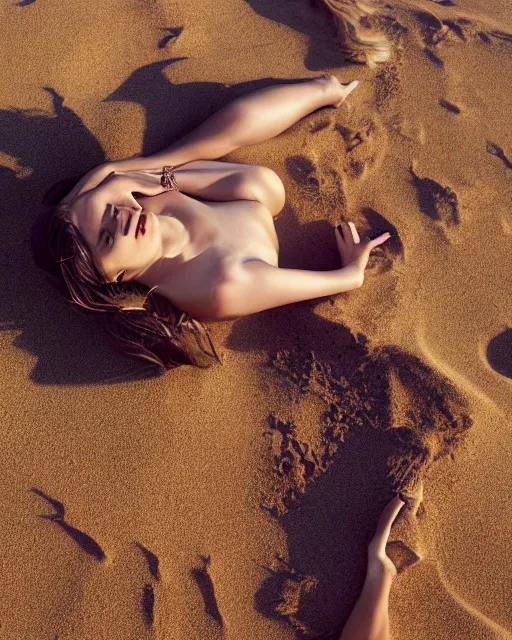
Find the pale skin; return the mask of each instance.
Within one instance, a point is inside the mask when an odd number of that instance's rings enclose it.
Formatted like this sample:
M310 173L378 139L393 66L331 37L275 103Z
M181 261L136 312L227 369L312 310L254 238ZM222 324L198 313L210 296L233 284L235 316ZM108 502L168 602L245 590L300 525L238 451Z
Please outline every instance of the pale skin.
M162 151L146 158L141 156L106 163L87 173L62 202L71 203L72 220L82 233L92 250L94 260L110 280L138 281L170 299L175 305L200 320L210 321L231 319L290 303L341 293L362 286L370 251L390 238L389 232L372 239L360 238L354 224L344 222L334 230L342 268L323 272L280 268L278 264L279 246L273 220L285 204L285 188L276 173L267 167L214 161L239 148L273 138L316 109L327 106L339 107L357 86L357 80L344 86L332 74L297 84L279 85L259 90L230 102L189 134ZM165 191L159 182L163 165L174 165L179 191ZM137 222L142 213L146 215L145 232L135 236Z
M392 525L405 503L396 495L384 508L379 518L374 536L369 545L367 571L362 591L346 623L339 640L389 640L390 636L389 625L389 595L392 582L397 573L396 567L386 553L386 546L390 533Z

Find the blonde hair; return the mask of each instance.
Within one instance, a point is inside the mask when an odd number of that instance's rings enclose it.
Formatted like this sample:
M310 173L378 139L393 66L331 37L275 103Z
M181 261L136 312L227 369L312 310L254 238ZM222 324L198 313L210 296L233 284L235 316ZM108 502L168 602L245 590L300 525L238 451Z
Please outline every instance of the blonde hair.
M378 63L385 62L389 59L391 51L390 43L383 33L362 25L377 10L372 6L358 0L321 0L333 16L342 42L343 50L347 58L352 61L366 63L370 66L374 66Z

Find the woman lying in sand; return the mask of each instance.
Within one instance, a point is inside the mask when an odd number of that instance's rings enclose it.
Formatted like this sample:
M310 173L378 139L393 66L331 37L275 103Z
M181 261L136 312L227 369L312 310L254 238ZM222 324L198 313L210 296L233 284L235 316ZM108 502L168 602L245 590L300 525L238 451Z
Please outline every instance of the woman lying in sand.
M202 321L232 319L286 304L344 292L361 287L371 250L390 238L389 232L372 239L361 239L353 223L344 221L334 230L342 267L329 272L278 268L278 242L273 221L285 203L284 186L276 173L267 167L213 161L241 147L271 139L313 111L326 106L338 107L357 86L357 80L344 87L332 74L306 81L269 87L234 100L180 140L155 155L104 163L88 172L75 185L56 183L43 198L44 208L34 225L31 244L35 263L50 274L52 283L69 299L87 310L103 312L109 333L123 352L143 358L164 369L183 364L205 365L204 356L217 357ZM170 191L160 183L164 166L172 165L178 190ZM135 294L146 300L133 303Z

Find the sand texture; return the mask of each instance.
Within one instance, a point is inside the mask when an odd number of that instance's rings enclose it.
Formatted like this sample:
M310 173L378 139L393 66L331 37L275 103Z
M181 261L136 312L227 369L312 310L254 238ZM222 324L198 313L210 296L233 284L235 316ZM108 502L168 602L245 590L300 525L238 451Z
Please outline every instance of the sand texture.
M407 0L381 4L381 25L393 43L391 60L374 68L344 61L330 17L320 3L307 0L139 0L101 1L8 0L1 10L2 76L0 100L1 182L0 431L1 489L0 640L290 640L337 637L360 592L366 565L366 548L381 509L393 493L423 483L424 501L393 529L389 550L400 569L391 591L390 620L394 640L512 639L512 454L511 437L512 381L512 8L509 0ZM30 227L43 192L58 179L82 173L101 162L159 151L236 97L281 81L315 77L328 71L344 82L361 81L344 105L317 110L274 139L235 151L224 160L269 166L283 179L288 201L276 220L281 266L322 270L340 266L332 227L343 219L372 234L390 230L394 237L373 252L363 287L349 293L274 309L210 328L225 364L205 371L184 366L159 377L148 377L138 362L114 352L95 319L76 311L48 285L29 253Z

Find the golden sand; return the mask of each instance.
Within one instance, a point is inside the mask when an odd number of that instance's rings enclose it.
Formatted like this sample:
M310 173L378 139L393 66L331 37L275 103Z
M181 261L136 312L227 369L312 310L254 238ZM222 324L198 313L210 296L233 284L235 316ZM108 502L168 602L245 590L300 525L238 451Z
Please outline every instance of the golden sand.
M512 449L510 442L512 334L511 167L512 14L508 0L403 1L382 5L382 24L394 44L391 60L375 68L344 63L328 15L308 0L141 1L99 2L4 2L0 30L3 52L1 103L2 217L1 286L1 540L0 639L5 640L119 640L170 639L289 640L341 629L356 599L364 577L366 546L380 510L395 489L424 479L424 504L391 535L403 566L392 587L390 616L393 640L457 640L512 637L510 541L512 537ZM288 202L275 223L281 243L280 266L330 270L338 267L333 225L342 219L354 221L360 230L391 231L393 238L374 252L363 287L347 294L285 307L213 326L212 333L224 356L224 366L205 371L183 367L156 379L141 378L139 364L112 351L95 320L76 312L51 289L32 262L28 248L29 229L44 190L59 178L82 173L101 161L160 150L234 98L272 82L318 76L325 71L360 85L339 109L319 109L273 140L234 152L225 160L266 165L277 172L285 184Z

